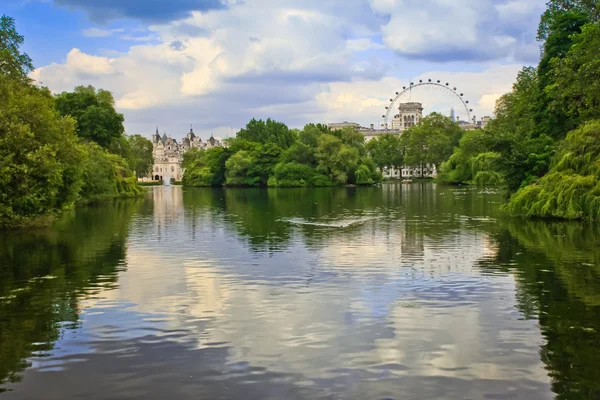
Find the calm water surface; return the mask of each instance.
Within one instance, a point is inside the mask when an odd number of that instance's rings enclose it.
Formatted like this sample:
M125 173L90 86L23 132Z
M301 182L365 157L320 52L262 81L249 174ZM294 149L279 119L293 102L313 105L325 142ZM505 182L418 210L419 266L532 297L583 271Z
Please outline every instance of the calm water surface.
M497 213L502 196L492 191L438 186L431 184L391 184L378 188L256 190L250 189L222 190L161 187L150 189L147 197L76 210L49 229L0 235L0 399L453 399L600 399L600 228L579 224L506 220Z

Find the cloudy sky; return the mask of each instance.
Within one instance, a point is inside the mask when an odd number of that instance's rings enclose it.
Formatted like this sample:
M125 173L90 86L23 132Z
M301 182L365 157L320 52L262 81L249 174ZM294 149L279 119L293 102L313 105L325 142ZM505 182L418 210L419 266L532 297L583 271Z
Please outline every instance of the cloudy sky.
M229 136L252 118L273 118L298 128L309 122L355 121L364 125L381 123L381 116L394 93L412 81L431 79L448 82L466 95L477 118L492 113L495 98L509 90L521 66L536 64L539 57L539 46L535 39L536 28L546 0L33 0L3 0L2 12L16 18L17 29L26 37L25 51L34 59L37 69L31 76L55 92L70 90L76 85L89 84L113 91L118 110L125 115L127 133L149 136L156 126L177 138L183 136L191 125L203 136Z

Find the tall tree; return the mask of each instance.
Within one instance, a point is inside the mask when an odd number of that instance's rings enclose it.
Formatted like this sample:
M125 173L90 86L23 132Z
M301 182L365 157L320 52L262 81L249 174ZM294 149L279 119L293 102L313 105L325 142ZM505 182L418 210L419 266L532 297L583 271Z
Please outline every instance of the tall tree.
M3 14L0 18L0 74L21 80L26 80L29 72L33 70L33 64L31 59L27 54L20 51L20 47L24 42L24 37L19 35L15 27L15 23L14 19Z
M406 154L405 159L407 165L423 167L427 164L432 164L439 168L441 164L449 159L463 134L463 130L454 122L449 118L437 113L433 113L423 118L420 124L407 130L403 135L402 142L406 150Z
M538 30L538 40L545 41L548 37L551 31L551 27L559 16L568 12L577 12L583 14L591 21L598 21L600 18L600 0L551 0L546 3L546 11L542 14Z
M128 160L130 167L137 177L143 177L151 173L154 162L153 153L153 146L151 141L139 135L127 136L127 140L129 144L130 156Z
M237 138L251 142L255 142L263 144L269 143L273 143L284 149L289 148L295 141L295 137L294 132L289 129L285 124L272 120L270 118L265 121L252 119L246 126L246 128L240 130L237 134Z
M555 71L555 83L546 89L551 100L548 107L553 110L558 109L564 111L571 121L571 125L577 125L583 122L600 118L600 21L583 27L582 33L573 37L574 43L563 59L554 59L552 63Z
M537 68L539 89L537 95L538 99L535 117L537 134L546 134L557 139L563 139L567 132L576 126L576 122L567 115L566 107L549 107L552 99L547 90L556 84L556 73L555 68L557 61L563 59L567 54L573 43L573 39L581 32L581 28L589 21L588 17L579 11L568 11L557 15L549 28L548 35L543 47L543 55Z
M110 92L100 89L97 91L93 86L78 86L71 92L64 92L56 96L56 105L57 109L61 115L71 115L77 122L77 134L83 139L96 142L101 146L108 149L113 141L123 136L124 130L123 124L124 118L122 114L117 113L114 107L114 99Z
M391 169L400 169L404 163L405 150L399 135L384 134L368 142L366 147L371 157L379 169L383 171L387 171Z

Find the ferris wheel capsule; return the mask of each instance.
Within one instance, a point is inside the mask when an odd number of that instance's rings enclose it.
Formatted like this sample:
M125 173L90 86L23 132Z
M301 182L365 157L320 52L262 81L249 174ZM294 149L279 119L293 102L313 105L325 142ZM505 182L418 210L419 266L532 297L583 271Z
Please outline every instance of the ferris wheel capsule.
M473 109L468 110L471 112L473 112Z
M455 87L452 89L455 91L458 89Z
M403 89L406 89L406 86L403 86Z
M446 83L446 86L449 86L449 83Z
M386 105L385 109L389 109L388 105L387 107Z
M469 100L465 100L467 101L464 103L469 104Z
M430 79L428 79L428 82L432 82L432 80Z
M390 102L393 102L393 99L390 99Z
M461 98L463 95L463 93L460 93Z
M424 81L420 80L419 79L419 83L422 83Z
M399 92L395 92L396 95L399 95Z
M437 80L438 85L440 83L442 82L439 80Z

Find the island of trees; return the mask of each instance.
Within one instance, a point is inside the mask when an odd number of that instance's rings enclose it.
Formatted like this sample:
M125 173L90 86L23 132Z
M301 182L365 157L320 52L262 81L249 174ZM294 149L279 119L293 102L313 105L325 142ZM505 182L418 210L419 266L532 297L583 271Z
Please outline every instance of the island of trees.
M183 184L189 186L256 186L287 187L353 185L372 185L383 181L381 170L398 169L407 164L422 167L427 164L439 167L443 161L449 158L462 135L462 129L448 117L434 113L424 118L421 124L410 129L401 136L388 134L366 143L363 135L352 128L333 130L322 124L308 124L302 130L290 129L283 123L270 120L253 120L232 139L228 140L228 147L205 150L194 149L185 153L183 164L184 169Z

